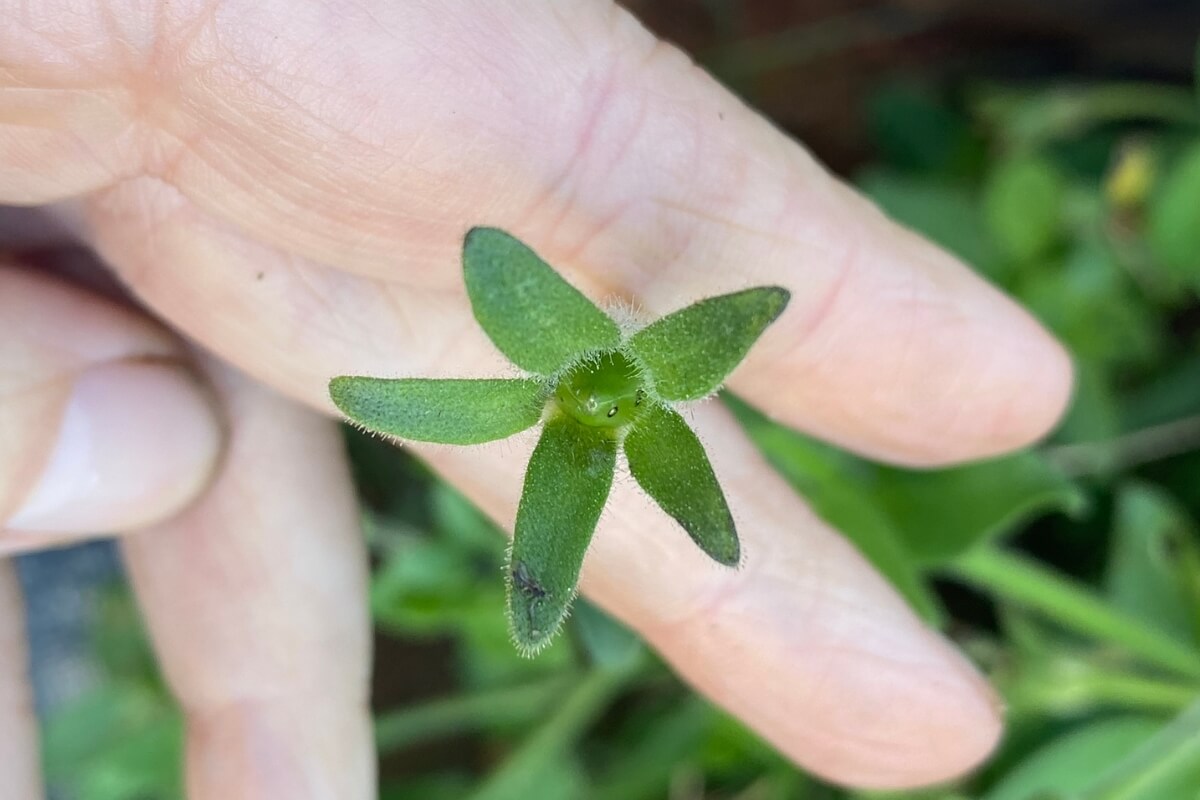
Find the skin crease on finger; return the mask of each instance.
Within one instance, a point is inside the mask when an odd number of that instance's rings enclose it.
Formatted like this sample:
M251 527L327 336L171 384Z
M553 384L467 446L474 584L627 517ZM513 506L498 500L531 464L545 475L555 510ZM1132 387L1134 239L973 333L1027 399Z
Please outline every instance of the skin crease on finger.
M589 295L631 297L655 315L704 296L763 282L792 288L793 305L734 378L733 387L784 421L878 456L913 463L938 463L999 452L1042 434L1063 408L1070 372L1061 350L1025 315L943 253L896 227L825 174L807 155L630 20L602 3L563 2L533 14L526 3L286 4L279 3L163 4L153 16L93 10L66 18L47 4L22 5L19 24L0 33L7 80L45 91L0 92L0 120L40 120L47 132L31 138L0 126L0 191L25 204L94 191L83 207L97 245L147 303L210 347L291 395L320 406L331 374L494 374L501 363L470 319L457 262L462 230L474 223L501 224L529 241ZM947 778L981 759L998 735L997 715L978 679L944 643L922 628L856 554L815 519L766 468L719 410L701 409L698 427L743 519L748 554L741 573L717 573L688 561L660 517L624 492L604 521L585 575L585 589L645 633L685 675L803 764L839 781L876 786L910 785ZM426 456L501 521L511 521L523 453L483 448L479 452L426 450ZM681 582L638 571L676 563ZM62 57L76 40L91 48Z

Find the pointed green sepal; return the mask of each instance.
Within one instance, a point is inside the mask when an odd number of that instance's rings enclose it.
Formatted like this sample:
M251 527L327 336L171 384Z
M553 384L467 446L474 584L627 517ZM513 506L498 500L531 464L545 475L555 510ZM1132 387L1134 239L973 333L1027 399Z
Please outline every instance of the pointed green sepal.
M669 407L656 405L644 409L624 440L624 450L630 470L637 482L656 503L682 526L701 549L719 563L732 566L739 562L740 546L730 510L702 445L681 416Z
M615 468L617 441L609 430L584 426L564 414L549 419L529 463L517 515L508 569L510 626L515 643L523 653L533 654L546 644L562 624L573 599L583 558L610 490Z
M699 399L716 391L762 333L784 310L790 297L789 291L779 287L761 287L703 300L656 321L633 336L628 347L650 374L656 395L663 400L680 401Z
M517 366L538 375L551 375L583 352L614 348L619 342L620 333L616 324L586 297L562 278L528 247L510 235L498 229L477 227L466 233L463 254L464 278L476 320L498 348Z
M539 380L472 379L391 379L346 376L334 378L329 387L331 399L348 419L368 429L408 440L463 445L476 444L505 438L535 425L540 419L549 392L545 384Z

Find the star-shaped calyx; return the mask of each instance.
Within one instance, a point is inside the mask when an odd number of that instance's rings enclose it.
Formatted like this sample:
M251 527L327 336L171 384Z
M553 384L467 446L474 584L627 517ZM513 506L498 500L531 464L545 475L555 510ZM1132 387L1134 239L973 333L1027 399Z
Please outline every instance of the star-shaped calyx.
M334 404L352 421L368 429L407 440L467 445L501 439L541 423L543 429L526 471L508 563L509 619L514 641L523 652L537 652L559 628L573 600L584 555L610 491L619 450L623 450L631 474L646 493L681 526L705 553L723 565L737 565L741 549L731 513L702 445L672 404L712 395L788 302L789 293L780 287L759 287L702 300L634 331L626 331L517 239L496 228L473 228L464 239L463 275L475 318L499 350L530 377L509 379L393 379L351 376L333 378L329 387Z

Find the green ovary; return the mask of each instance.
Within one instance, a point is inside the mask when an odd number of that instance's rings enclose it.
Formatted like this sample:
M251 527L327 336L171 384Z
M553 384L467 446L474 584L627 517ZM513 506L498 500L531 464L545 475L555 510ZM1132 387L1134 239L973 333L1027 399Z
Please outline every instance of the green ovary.
M584 425L606 428L620 428L633 422L644 397L644 392L637 368L627 357L618 352L612 352L582 363L572 368L560 381L555 392L556 401L562 410Z

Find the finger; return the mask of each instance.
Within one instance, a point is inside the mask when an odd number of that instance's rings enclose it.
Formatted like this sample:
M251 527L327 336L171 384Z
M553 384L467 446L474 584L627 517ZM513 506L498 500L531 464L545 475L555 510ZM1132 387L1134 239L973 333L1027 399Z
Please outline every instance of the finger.
M783 421L879 457L923 465L987 455L1030 442L1057 420L1070 390L1070 368L1064 353L1031 319L944 252L891 223L820 168L809 155L618 9L595 1L557 4L553 15L512 3L379 4L364 12L341 7L332 26L327 5L266 3L222 7L212 16L179 3L167 5L154 21L113 43L83 14L65 34L59 17L28 12L7 38L15 75L25 89L0 118L38 113L75 135L53 160L53 188L67 194L144 175L177 191L199 208L288 254L373 277L409 290L415 285L456 292L455 329L469 322L457 264L462 234L471 223L511 228L592 296L612 293L633 298L657 315L704 296L760 284L778 284L792 290L792 304L732 380L738 391ZM187 293L210 273L160 262L152 279L131 250L162 229L145 184L126 209L148 219L107 238L106 250L148 296ZM29 155L57 153L51 144L10 128L0 148L14 177L8 196L26 201L51 196ZM91 82L66 88L70 71L46 54L71 36L90 35L103 43L85 60ZM323 324L383 339L403 326L394 309L372 318ZM104 98L105 114L127 112L121 137L107 121L93 132L69 113ZM83 169L69 185L56 168L79 158L77 139L97 151L109 181ZM187 321L204 341L220 337L226 314ZM400 343L429 359L441 352L432 340L402 335ZM248 351L239 362L257 372L266 359ZM293 328L310 318L293 308ZM345 341L342 356L362 341Z
M187 715L187 797L197 800L284 798L291 800L351 800L373 797L373 745L367 707L369 628L366 610L366 569L355 504L338 432L332 423L232 374L224 371L213 376L233 424L222 474L203 499L182 515L123 542L127 565L165 674Z
M0 721L0 771L7 795L16 800L37 800L43 796L38 748L37 728L29 672L22 599L17 577L11 562L0 559L0 654Z
M203 388L182 364L180 350L163 331L134 313L71 287L10 266L0 265L0 532L0 555L116 529L131 529L163 519L186 505L203 489L213 471L220 445L220 427Z
M989 689L948 645L922 626L852 548L818 521L755 453L731 419L715 408L697 410L704 441L738 522L745 549L744 570L730 573L712 566L679 529L628 485L616 488L584 566L585 587L599 601L646 634L684 674L788 754L812 770L852 784L907 785L947 778L979 761L994 743L1000 725ZM162 263L188 263L189 252L221 277L198 285L196 293L174 301L158 292L174 318L189 318L188 306L249 310L305 285L290 301L308 309L308 326L278 316L262 321L273 357L259 365L262 372L301 396L319 397L320 368L283 367L289 349L303 350L312 365L336 359L340 341L359 340L362 346L342 355L342 368L349 372L403 360L407 352L393 339L345 330L396 299L369 279L348 279L297 261L272 261L270 248L252 243L189 205L154 237L151 255ZM421 453L502 523L513 523L525 452L506 442L481 449L431 448ZM470 329L445 335L468 375L499 368L482 347L472 350ZM439 326L436 297L402 319L414 332ZM214 348L234 358L245 355L245 334L232 327L221 330ZM264 287L234 275L253 264L265 270ZM358 309L358 316L318 312L342 304ZM516 438L532 451L532 433ZM290 269L300 278L293 284L282 278Z
M741 569L718 567L689 540L688 535L638 491L633 481L619 477L584 564L582 588L589 597L637 629L689 682L805 768L832 781L863 787L902 788L948 780L981 761L995 745L1001 728L997 699L976 672L946 641L924 626L854 549L816 517L749 447L726 411L710 403L695 409L694 420L736 517L743 548ZM423 456L496 519L512 529L521 479L508 465L525 457L534 436L522 433L517 445L501 443L471 450L418 445Z

